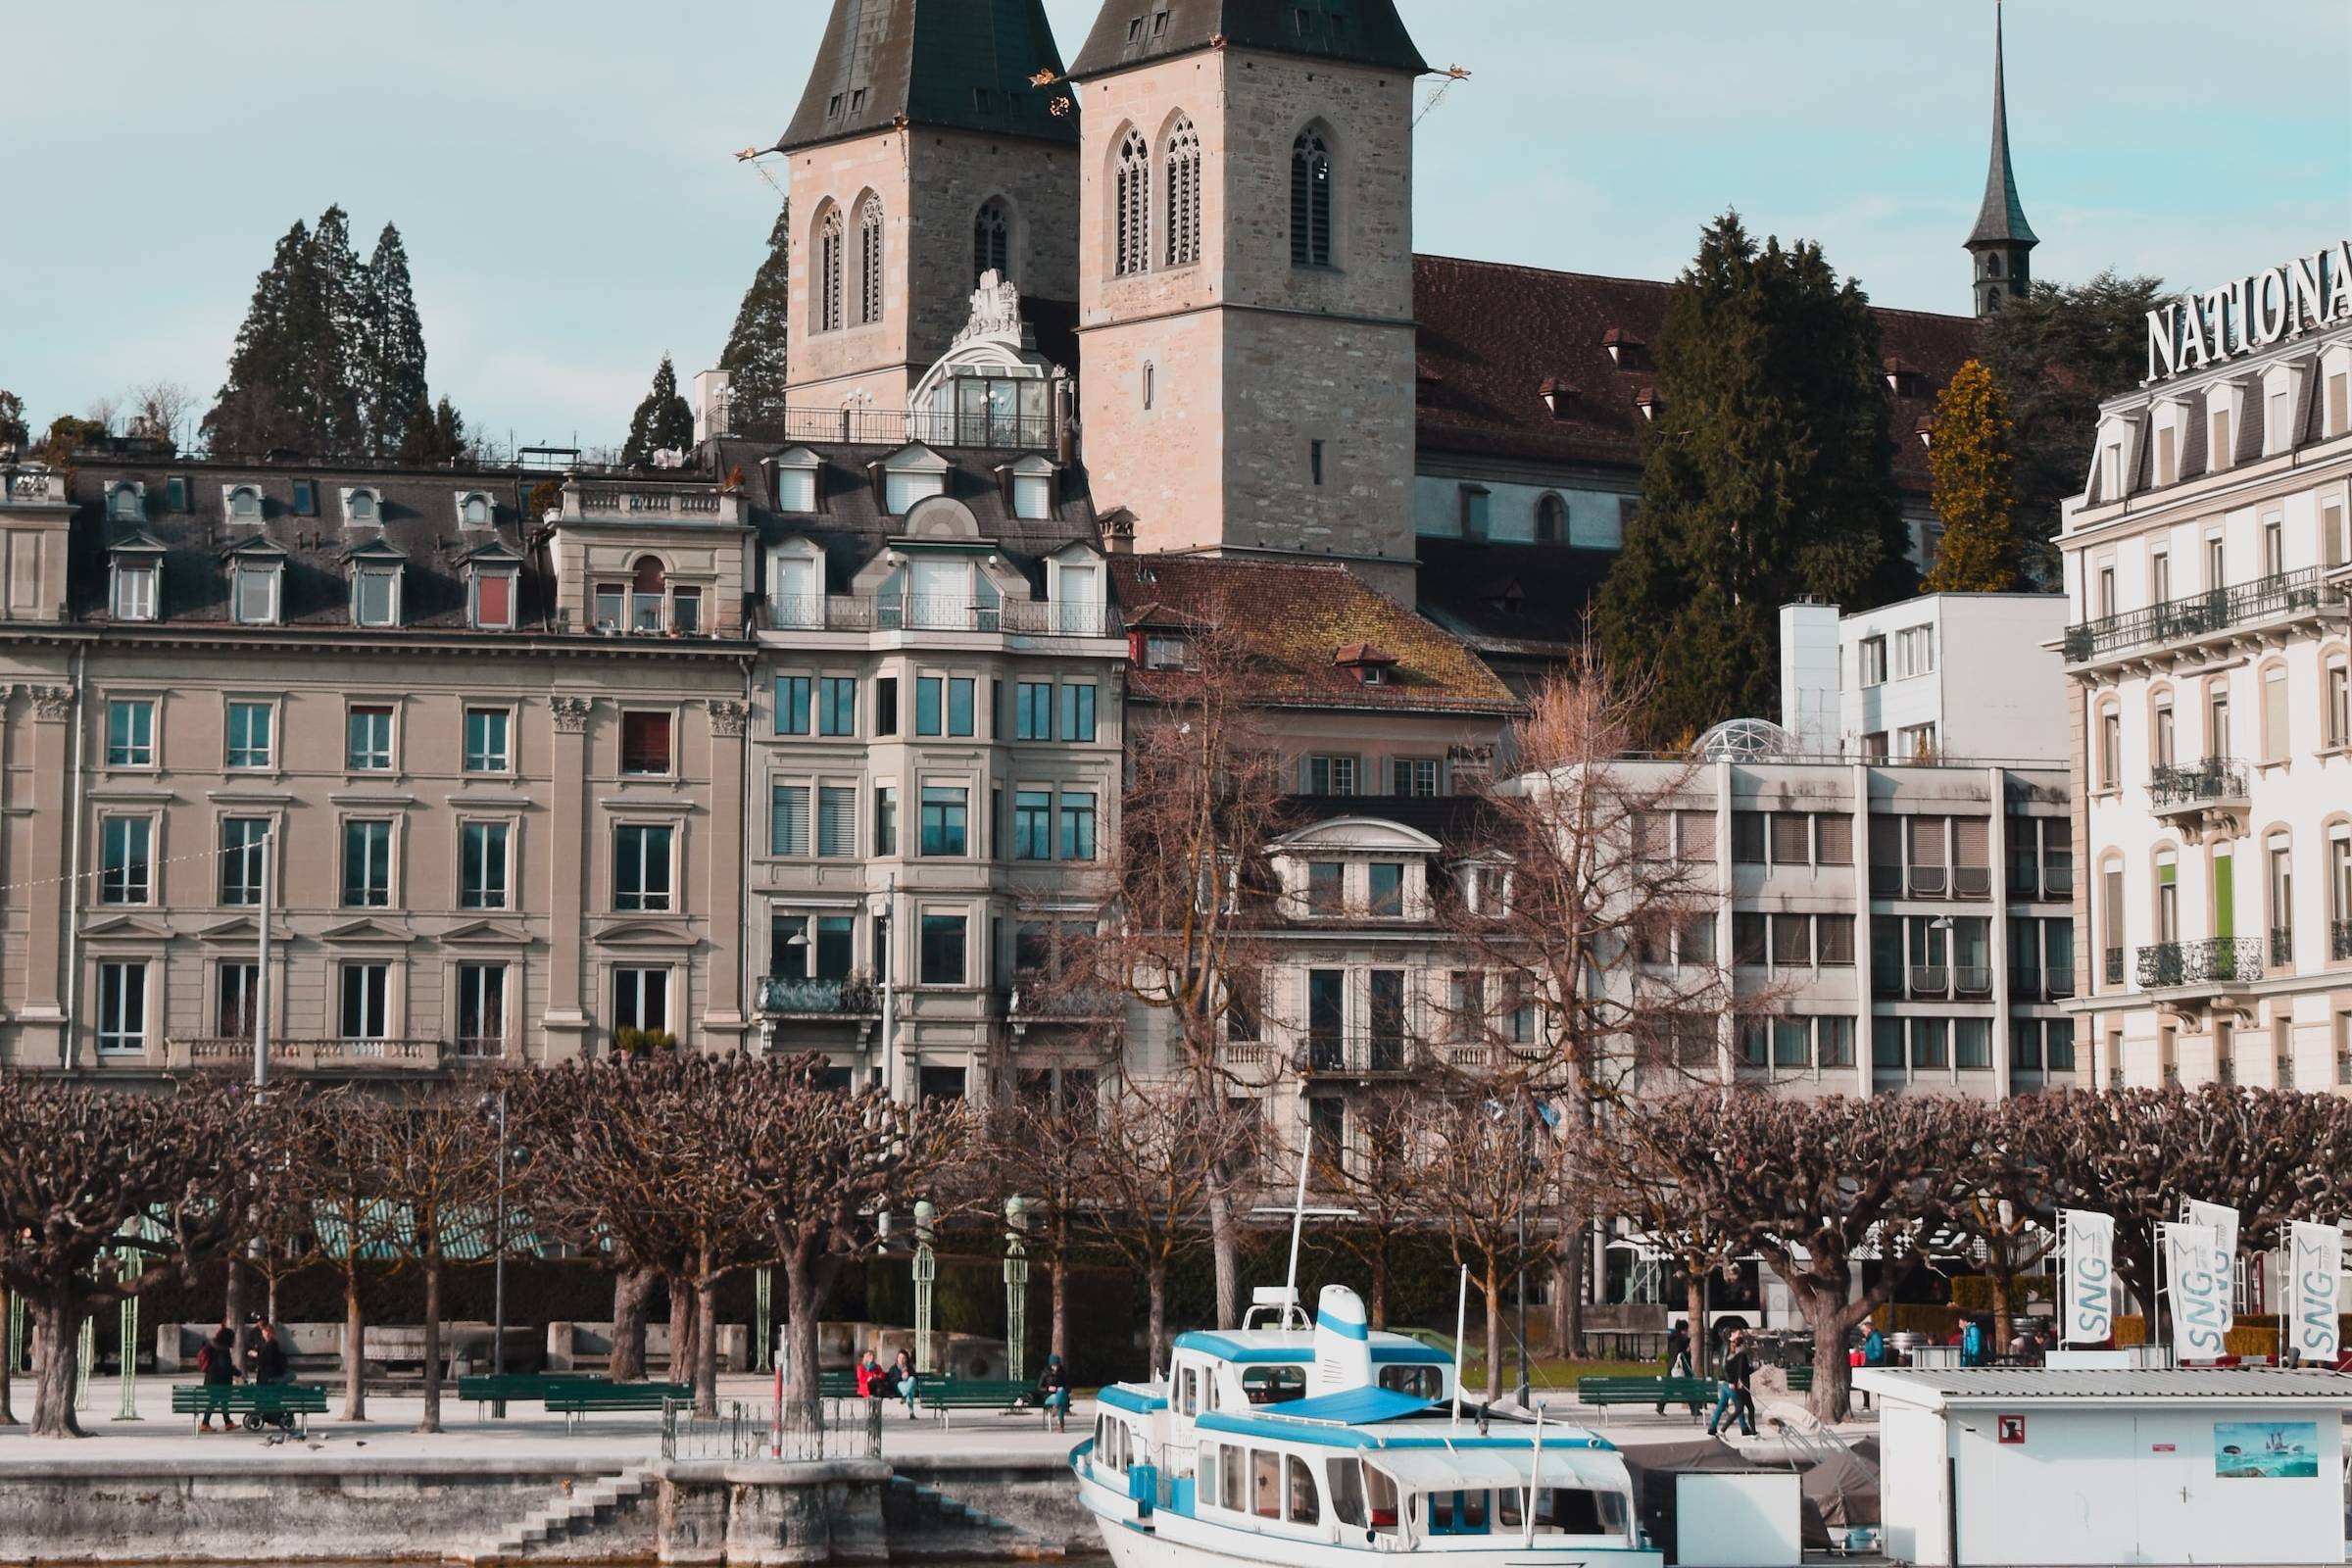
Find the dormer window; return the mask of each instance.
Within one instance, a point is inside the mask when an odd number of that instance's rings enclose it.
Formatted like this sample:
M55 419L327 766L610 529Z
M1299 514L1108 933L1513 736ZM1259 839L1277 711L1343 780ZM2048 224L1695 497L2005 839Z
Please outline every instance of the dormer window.
M794 448L777 456L773 461L777 512L788 514L809 514L817 511L817 481L821 461L814 453L805 448Z
M307 478L299 478L293 481L292 494L292 509L295 514L303 516L316 516L318 512L316 482Z
M166 509L173 514L185 514L190 509L190 498L191 490L189 480L184 476L174 475L166 480Z
M250 484L223 487L223 509L231 520L241 522L259 522L262 518L262 497L259 488Z
M277 624L280 614L280 588L282 580L282 561L261 558L237 561L232 567L232 609L235 620L241 624L258 625Z
M346 524L354 525L380 524L382 517L381 499L378 492L370 488L347 488L340 493Z
M1045 459L1031 457L1010 466L1007 472L1009 509L1017 519L1039 520L1049 517L1052 514L1054 466Z
M881 461L883 511L889 515L904 516L921 500L946 493L947 465L945 460L920 445L905 448Z
M1150 633L1143 638L1143 663L1147 669L1179 670L1192 667L1192 652L1190 639L1178 633Z
M143 509L142 486L133 482L122 482L111 487L108 491L106 513L109 519L134 522L143 520Z
M456 508L460 526L466 528L488 528L494 524L494 505L491 497L486 491L460 491L456 498Z
M380 542L353 553L351 558L352 609L354 625L375 628L398 626L401 622L401 593L404 562L399 552Z
M1621 328L1611 327L1604 332L1602 344L1613 365L1623 368L1629 367L1639 361L1644 348L1643 340Z
M506 630L514 628L518 572L514 567L477 564L471 572L471 623L479 629Z
M1634 402L1637 410L1647 422L1655 419L1661 401L1654 389L1644 388L1635 396Z
M1335 655L1335 665L1351 673L1363 686L1389 685L1397 662L1395 656L1369 644L1360 642L1342 646Z
M1573 412L1577 394L1574 388L1557 376L1546 376L1540 385L1540 394L1548 412L1555 419L1568 417Z
M1898 397L1915 398L1926 395L1925 377L1918 369L1899 358L1889 357L1884 361L1884 370L1890 393Z
M112 557L111 608L114 618L124 621L148 621L157 618L160 581L160 549L149 547L143 539L135 545L116 547Z

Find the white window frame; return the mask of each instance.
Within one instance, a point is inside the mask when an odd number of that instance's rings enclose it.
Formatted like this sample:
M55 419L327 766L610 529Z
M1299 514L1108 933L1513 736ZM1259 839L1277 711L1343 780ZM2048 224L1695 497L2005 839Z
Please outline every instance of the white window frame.
M336 965L335 1026L337 1040L383 1041L395 1038L393 965L387 960L355 958L339 960ZM363 987L357 998L360 1015L355 1029L351 1015L355 980ZM372 987L364 977L374 976Z
M223 698L223 770L245 772L271 772L276 770L279 734L279 706L275 701L265 698L236 696L232 694ZM266 713L265 726L268 732L261 761L238 761L235 757L232 725L234 710L240 708L257 709Z
M638 913L676 913L680 897L678 869L682 824L667 820L615 820L612 825L612 855L611 903L615 912ZM624 903L621 882L623 833L662 831L667 835L664 886L659 895L661 904L647 903L650 896L642 873L657 860L643 854L641 838L637 864L639 879L635 905Z
M99 1014L96 1026L96 1048L101 1056L142 1055L147 1052L147 1023L154 1013L146 992L151 966L147 960L105 958L98 963L98 993Z
M231 611L236 623L251 625L274 625L280 623L282 612L283 565L281 562L237 560L233 564L231 574ZM266 582L268 603L265 612L259 615L247 614L246 594L249 579Z
M516 713L513 705L496 703L466 703L461 710L461 769L464 773L481 776L512 775L515 770L515 747ZM498 750L494 753L484 752L483 757L496 760L496 765L476 766L471 732L471 719L478 714L496 715L502 722Z
M372 701L365 703L347 704L345 711L344 771L354 773L382 773L396 771L399 759L399 706L394 702ZM370 758L380 756L381 761L362 761L354 749L354 725L363 713L384 715L386 726L381 751L366 754Z
M149 906L156 903L158 820L151 814L135 812L108 812L99 817L99 905L110 907ZM117 869L111 862L111 852L118 828L122 833L124 852L117 896Z
M351 612L354 625L368 628L394 628L402 625L403 570L397 565L374 564L355 564L352 574ZM367 612L367 590L376 579L388 579L385 612L383 618L370 618Z
M380 526L383 520L383 505L381 493L373 487L353 486L340 488L339 500L343 520L347 526ZM364 516L359 514L358 501L366 499L368 514Z
M674 970L667 964L613 964L607 992L613 998L614 1012L612 1033L616 1040L620 1028L658 1029L674 1037L678 1031L671 1027L670 1020L676 987ZM645 976L659 974L662 977L661 1018L658 1024L649 1023L644 1016ZM633 1024L623 1024L620 1018L619 993L623 976L634 976L634 989L638 1020Z
M513 818L470 816L460 818L456 838L458 854L455 878L458 908L466 912L500 911L511 910L514 907L514 871L516 824ZM496 902L469 902L470 889L465 880L468 839L476 829L497 833L496 875ZM486 869L494 863L486 858L484 863ZM485 880L485 894L491 885Z
M158 766L157 734L161 701L153 696L110 696L106 698L104 746L105 765L111 769L154 770ZM114 714L118 709L144 711L143 738L125 742L125 752L136 760L117 760L114 747Z
M160 596L160 561L143 555L134 559L117 559L113 564L110 603L114 619L124 621L151 621L157 618Z
M398 816L354 815L341 818L337 824L335 874L339 908L394 908L401 906L397 872L399 858L399 820ZM348 880L353 830L375 827L383 828L380 844L382 864L375 866L375 847L371 841L364 871L380 870L383 898L379 903L364 897L372 890L373 878L369 878L355 890ZM352 896L356 890L364 896L356 901Z
M265 499L259 485L247 484L223 484L220 490L223 519L233 523L248 522L258 526L265 518ZM236 499L241 495L250 496L253 510L248 514L239 513Z
M468 612L471 623L476 629L495 630L513 630L518 621L519 570L511 566L486 567L476 566L469 575L468 590ZM503 620L491 620L484 615L481 606L481 586L485 581L494 578L504 579L507 585L508 612Z
M775 487L776 510L780 513L796 514L813 514L817 510L821 459L808 449L796 447L772 460Z
M496 502L491 493L485 490L473 489L454 492L455 519L461 529L479 530L494 528L496 519ZM470 520L467 516L468 505L478 501L483 512L480 520Z
M505 961L468 959L456 963L451 981L455 1011L452 1032L461 1056L478 1058L506 1055L512 1010L510 989L513 966ZM468 975L494 976L498 998L498 1028L495 1033L483 1033L480 1028L480 992L469 1009L466 993Z

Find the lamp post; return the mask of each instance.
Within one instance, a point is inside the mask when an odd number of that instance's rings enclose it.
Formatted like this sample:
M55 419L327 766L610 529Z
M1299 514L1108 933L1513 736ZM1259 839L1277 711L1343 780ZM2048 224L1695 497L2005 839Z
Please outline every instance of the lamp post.
M916 1240L911 1268L915 1298L915 1365L918 1374L929 1375L935 1370L932 1349L933 1294L937 1265L933 1245L936 1208L927 1199L914 1204Z
M1004 1266L1007 1312L1007 1379L1016 1383L1025 1379L1026 1295L1030 1267L1024 1251L1028 1223L1025 1200L1017 1194L1006 1199L1004 1209L1006 1225L1006 1254Z
M493 1114L496 1131L496 1200L493 1224L494 1300L492 1366L493 1377L504 1377L506 1211L508 1196L508 1112L506 1089L500 1088L493 1096L484 1096L479 1105ZM494 1414L503 1420L506 1414L506 1401L496 1400Z
M254 1011L253 1034L253 1086L257 1092L266 1089L268 1081L268 1027L270 985L270 835L265 830L259 840L257 969L253 998Z

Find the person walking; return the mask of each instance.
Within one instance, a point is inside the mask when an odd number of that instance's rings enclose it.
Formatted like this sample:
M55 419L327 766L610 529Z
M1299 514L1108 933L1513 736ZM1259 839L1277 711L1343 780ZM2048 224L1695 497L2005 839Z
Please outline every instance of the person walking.
M890 1389L905 1401L910 1421L916 1417L916 1396L919 1380L911 1353L905 1348L896 1353L893 1366L888 1375Z
M257 1386L289 1384L294 1381L286 1348L275 1324L269 1321L256 1321L258 1337L252 1354L251 1382ZM293 1418L284 1411L256 1418L289 1432L293 1430Z
M1721 1386L1717 1403L1706 1427L1709 1436L1717 1436L1719 1428L1728 1426L1727 1417L1736 1415L1744 1436L1756 1437L1751 1383L1754 1363L1745 1331L1735 1331L1731 1337L1721 1376Z
M234 1331L224 1322L199 1348L195 1363L202 1385L208 1390L231 1388L237 1377L234 1352ZM202 1412L198 1428L199 1433L212 1433L213 1406L209 1402ZM222 1408L223 1431L234 1431L234 1419Z
M1071 1396L1066 1372L1059 1354L1050 1354L1038 1378L1037 1393L1042 1408L1054 1422L1056 1431L1066 1431L1066 1421Z
M1679 1378L1688 1379L1693 1376L1691 1357L1691 1337L1687 1324L1678 1321L1670 1330L1666 1343L1662 1381ZM1665 1413L1665 1401L1663 1388L1655 1412L1661 1416ZM1700 1413L1698 1403L1692 1400L1688 1407L1693 1418Z

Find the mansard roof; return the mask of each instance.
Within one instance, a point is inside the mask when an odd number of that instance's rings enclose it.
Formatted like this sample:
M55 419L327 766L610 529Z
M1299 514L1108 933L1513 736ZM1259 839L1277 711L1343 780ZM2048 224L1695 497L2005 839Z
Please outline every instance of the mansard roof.
M832 140L889 130L902 118L911 124L1069 143L1079 139L1075 110L1056 115L1051 105L1069 91L1057 83L1063 65L1040 0L835 0L800 105L774 149L783 152ZM1057 80L1036 86L1032 78L1048 72Z
M1429 71L1391 0L1105 0L1069 74L1084 80L1203 49L1235 47L1389 69L1415 74Z

